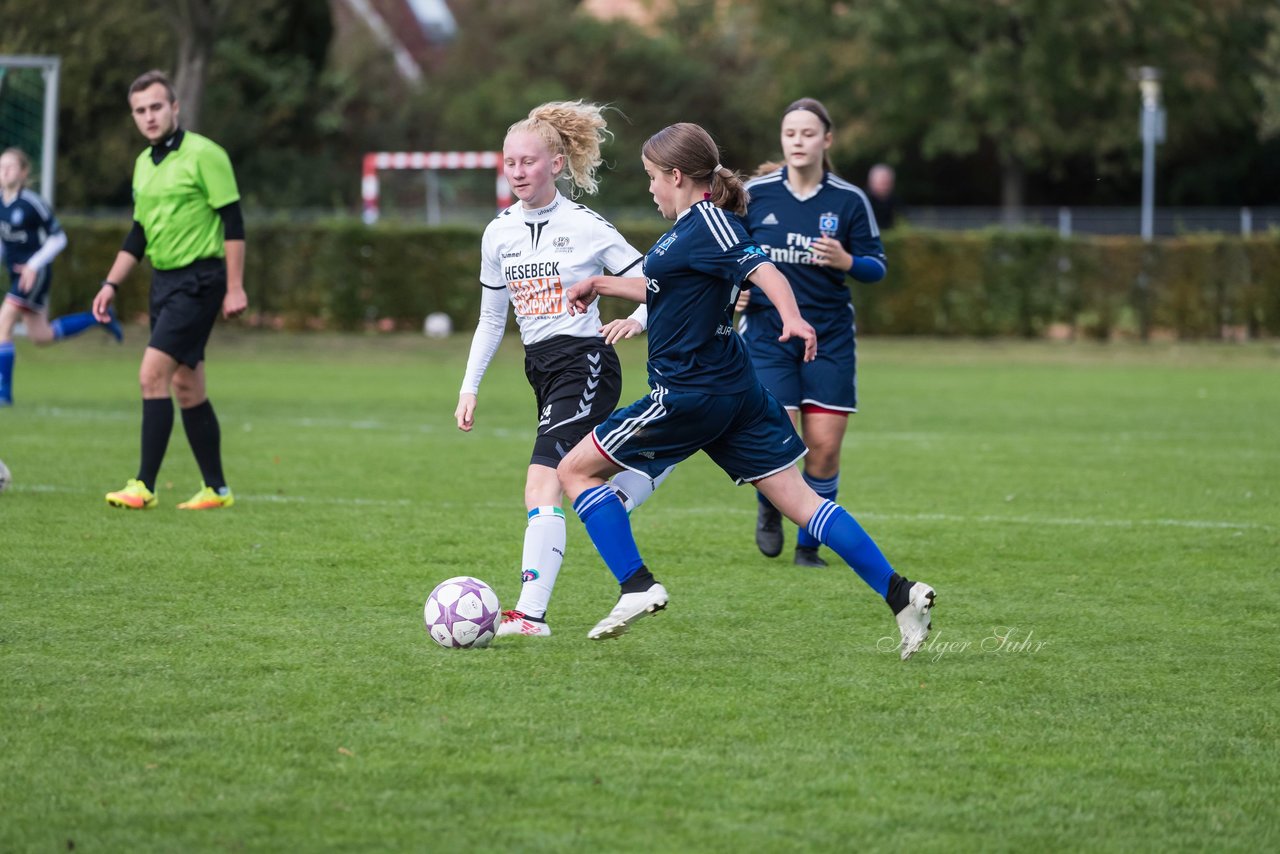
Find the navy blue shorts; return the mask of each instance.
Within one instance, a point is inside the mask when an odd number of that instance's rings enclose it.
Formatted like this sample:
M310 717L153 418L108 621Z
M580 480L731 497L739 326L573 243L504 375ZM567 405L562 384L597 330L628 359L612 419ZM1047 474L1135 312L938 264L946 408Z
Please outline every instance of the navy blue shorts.
M151 336L147 345L164 353L193 370L205 359L205 348L227 292L226 263L221 259L202 259L177 270L154 270L150 292L150 316Z
M35 313L44 312L47 308L50 294L51 280L51 265L46 265L38 271L35 283L31 291L27 293L22 293L19 286L20 274L10 271L10 287L5 300L14 303L24 310Z
M796 464L807 452L786 411L759 383L739 395L715 395L692 392L674 392L656 386L649 396L615 412L592 432L596 447L615 464L651 478L702 450L738 484L759 480Z
M828 317L806 315L805 319L814 326L818 337L817 358L808 364L803 361L803 342L797 338L782 343L777 340L782 331L780 315L773 308L744 314L739 325L756 373L763 385L787 408L793 410L814 406L837 412L857 412L856 353L853 309L850 305Z

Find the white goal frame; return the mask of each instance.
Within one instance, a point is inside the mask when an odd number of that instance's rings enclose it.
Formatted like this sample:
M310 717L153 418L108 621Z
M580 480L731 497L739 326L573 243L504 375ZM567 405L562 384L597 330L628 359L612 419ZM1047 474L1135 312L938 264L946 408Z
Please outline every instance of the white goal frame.
M362 219L367 224L376 223L380 215L380 188L378 172L390 170L411 170L432 172L436 170L495 169L495 203L498 210L511 205L510 189L505 177L501 153L492 151L466 152L419 151L415 152L367 152L363 158L362 177Z
M45 79L40 166L40 194L52 207L55 203L56 155L57 147L57 114L60 68L60 56L13 55L0 55L0 68L35 68L41 70Z

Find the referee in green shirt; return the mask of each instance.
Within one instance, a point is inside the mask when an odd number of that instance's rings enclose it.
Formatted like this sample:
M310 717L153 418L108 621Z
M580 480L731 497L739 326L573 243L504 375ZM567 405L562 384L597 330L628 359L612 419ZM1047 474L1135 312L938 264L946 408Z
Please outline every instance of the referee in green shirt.
M218 420L206 393L205 348L219 311L227 318L240 314L248 306L243 284L245 243L243 221L234 173L226 151L209 139L178 127L179 107L172 87L163 72L148 71L131 84L128 99L135 124L151 145L138 156L133 172L134 224L94 301L94 314L104 323L117 288L145 254L154 270L150 288L150 338L139 373L142 396L141 459L137 476L122 489L105 495L108 505L132 510L156 507L156 482L174 423L173 396L181 409L183 426L204 481L201 491L178 508L202 510L229 507L235 502L223 474Z

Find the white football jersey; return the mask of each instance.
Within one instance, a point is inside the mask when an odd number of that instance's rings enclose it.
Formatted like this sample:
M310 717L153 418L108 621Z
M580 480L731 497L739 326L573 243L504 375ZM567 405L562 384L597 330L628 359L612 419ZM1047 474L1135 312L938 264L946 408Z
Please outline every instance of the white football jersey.
M514 310L523 343L527 346L555 336L599 337L601 325L597 302L584 314L570 316L563 295L570 286L590 276L604 273L616 275L639 275L643 255L630 245L608 221L583 205L573 202L558 192L552 204L537 210L524 210L520 202L500 213L486 228L482 242L481 282L487 289L503 289Z

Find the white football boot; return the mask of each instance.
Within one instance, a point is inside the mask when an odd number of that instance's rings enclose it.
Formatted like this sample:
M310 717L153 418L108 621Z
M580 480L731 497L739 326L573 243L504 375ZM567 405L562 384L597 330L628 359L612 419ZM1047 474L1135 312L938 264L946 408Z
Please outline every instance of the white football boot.
M668 594L662 584L656 582L644 592L625 593L621 595L611 612L588 633L588 639L600 640L619 637L628 630L631 622L644 616L665 609L668 602Z
M905 661L921 648L928 637L931 629L931 612L936 595L934 589L921 582L915 582L909 590L909 603L896 616L901 635L901 659Z
M529 637L547 637L551 635L551 629L545 621L537 621L527 618L524 613L516 610L508 610L502 612L502 619L495 633L495 637L500 637L508 635L517 635Z

